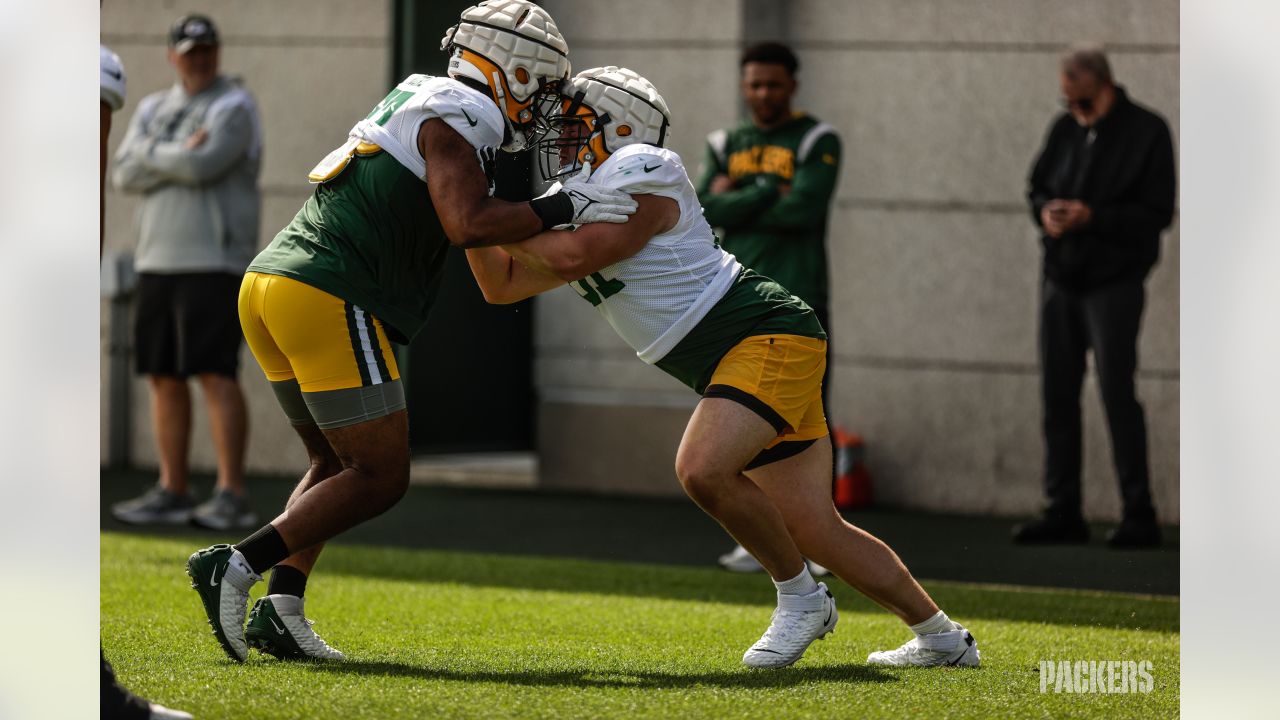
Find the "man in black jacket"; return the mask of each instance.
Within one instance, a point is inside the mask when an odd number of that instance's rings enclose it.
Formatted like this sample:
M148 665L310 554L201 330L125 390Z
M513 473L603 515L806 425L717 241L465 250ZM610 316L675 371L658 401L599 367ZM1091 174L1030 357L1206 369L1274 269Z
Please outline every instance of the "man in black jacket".
M1061 65L1061 86L1067 111L1056 119L1030 175L1029 197L1033 218L1042 229L1043 269L1039 345L1042 379L1043 427L1046 444L1045 486L1048 505L1042 517L1014 528L1014 541L1022 543L1085 542L1089 535L1081 515L1081 390L1088 350L1092 349L1123 499L1123 522L1107 541L1114 547L1156 546L1161 541L1150 493L1145 419L1135 394L1136 348L1144 302L1144 280L1158 259L1160 233L1171 224L1175 200L1175 175L1171 134L1164 118L1130 101L1124 89L1114 83L1107 58L1099 48L1077 48L1064 55Z

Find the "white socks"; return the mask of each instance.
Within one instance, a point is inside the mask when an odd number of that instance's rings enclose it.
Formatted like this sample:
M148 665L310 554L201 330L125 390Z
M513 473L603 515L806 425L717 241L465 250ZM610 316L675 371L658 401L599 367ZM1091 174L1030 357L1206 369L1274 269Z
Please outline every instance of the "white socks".
M916 635L923 635L947 632L955 630L956 626L943 611L940 611L933 616L915 625L911 625L910 628Z
M788 580L782 581L773 581L779 594L800 595L807 595L817 591L818 587L809 570L806 563L798 575Z

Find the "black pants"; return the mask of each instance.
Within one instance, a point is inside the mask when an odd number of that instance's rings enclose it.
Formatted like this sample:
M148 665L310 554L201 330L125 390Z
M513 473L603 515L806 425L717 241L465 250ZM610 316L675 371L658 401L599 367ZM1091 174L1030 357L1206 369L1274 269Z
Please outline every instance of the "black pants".
M1118 282L1086 291L1074 291L1043 280L1039 344L1042 379L1043 429L1046 445L1045 487L1051 516L1074 518L1081 515L1082 426L1080 393L1086 368L1086 351L1093 349L1095 367L1112 444L1113 459L1121 490L1126 519L1154 519L1154 512L1150 495L1146 428L1143 409L1136 397L1134 380L1137 364L1136 346L1145 299L1142 280Z
M113 670L100 649L101 663L101 684L100 717L104 720L146 720L151 714L149 703L133 694L118 683Z

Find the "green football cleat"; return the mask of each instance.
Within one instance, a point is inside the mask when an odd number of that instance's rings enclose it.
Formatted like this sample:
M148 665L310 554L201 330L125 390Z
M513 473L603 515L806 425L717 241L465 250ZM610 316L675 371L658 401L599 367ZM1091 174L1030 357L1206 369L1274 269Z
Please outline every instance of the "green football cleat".
M248 647L245 639L244 624L250 588L262 578L250 569L242 555L230 545L219 544L196 552L188 558L187 573L191 579L193 587L199 594L214 635L229 657L241 663L248 657Z
M249 646L281 659L310 659L341 660L345 658L344 654L330 646L310 628L314 624L303 615L304 599L294 596L277 594L260 598L253 607L245 634Z

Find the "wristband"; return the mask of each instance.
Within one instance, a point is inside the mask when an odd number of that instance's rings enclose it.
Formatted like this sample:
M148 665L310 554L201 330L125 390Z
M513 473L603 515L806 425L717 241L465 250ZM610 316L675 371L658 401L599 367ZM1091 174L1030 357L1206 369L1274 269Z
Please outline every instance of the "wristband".
M544 231L559 225L570 223L573 219L574 211L573 201L563 192L558 192L548 196L534 199L529 201L530 207L542 221Z

